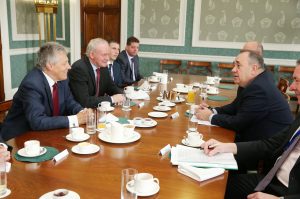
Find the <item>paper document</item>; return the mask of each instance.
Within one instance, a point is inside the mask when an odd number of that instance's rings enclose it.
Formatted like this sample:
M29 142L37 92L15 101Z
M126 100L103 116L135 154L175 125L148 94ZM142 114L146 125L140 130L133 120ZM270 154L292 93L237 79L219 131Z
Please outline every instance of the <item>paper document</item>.
M180 164L182 165L178 165L178 172L179 172L194 179L195 180L199 181L199 182L213 178L220 175L224 173L225 170L222 168L198 168L185 164Z
M199 167L212 168L222 168L226 169L237 170L238 168L237 163L232 153L220 153L213 156L208 156L203 152L205 151L196 148L186 147L188 146L177 145L176 147L172 147L171 152L171 163L174 165L182 164L186 164Z

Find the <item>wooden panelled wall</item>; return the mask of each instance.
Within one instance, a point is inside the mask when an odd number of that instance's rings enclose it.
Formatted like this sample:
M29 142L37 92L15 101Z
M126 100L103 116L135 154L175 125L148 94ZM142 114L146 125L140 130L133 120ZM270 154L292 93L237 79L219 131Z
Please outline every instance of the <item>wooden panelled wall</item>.
M0 102L4 101L5 100L4 85L4 80L3 69L2 50L1 33L0 36Z
M121 5L121 0L81 0L81 30L82 34L81 39L82 37L81 46L82 48L80 53L84 54L88 43L91 39L99 37L105 39L109 41L112 40L120 42L120 27Z

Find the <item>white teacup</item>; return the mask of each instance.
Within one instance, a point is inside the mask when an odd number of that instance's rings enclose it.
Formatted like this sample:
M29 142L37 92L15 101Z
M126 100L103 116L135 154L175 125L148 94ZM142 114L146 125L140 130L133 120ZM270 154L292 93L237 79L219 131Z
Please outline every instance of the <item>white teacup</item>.
M187 136L186 143L187 141L187 144L192 146L195 145L199 145L201 142L203 138L203 135L201 133L197 132L189 132Z
M128 86L124 88L124 92L127 94L130 94L134 92L134 87L132 86Z
M133 118L133 121L134 125L140 126L141 124L142 126L143 118L140 117L137 117Z
M185 88L185 85L180 83L177 83L176 86L177 89L181 90Z
M70 197L69 191L66 189L56 189L58 190L54 190L53 193L52 198L55 199L69 199Z
M144 118L143 120L143 124L146 125L151 125L153 121L151 118Z
M122 140L124 139L124 129L123 125L117 122L112 122L111 125L110 129L110 133L111 139L115 141Z
M78 150L83 153L88 152L92 149L92 144L91 144L87 142L82 142L77 145L78 146Z
M124 136L128 138L132 137L134 134L134 132L135 126L131 124L124 124L123 127L124 132Z
M152 174L148 173L139 173L134 176L134 182L135 190L140 193L142 193L146 192L152 188L154 184L152 183L156 183L159 184L159 180L156 178L154 178Z
M39 155L40 153L40 141L36 140L28 140L30 141L26 141L24 144L24 146L26 154L27 154L31 156Z
M206 87L208 88L206 89L208 93L218 93L218 88L217 87L209 86L210 87Z
M207 76L207 81L205 81L209 84L214 84L215 82L215 77Z
M74 139L79 139L83 137L84 135L84 128L80 127L75 127L77 128L71 128L70 131L71 137Z
M105 101L101 102L101 107L105 109L109 109L111 107L111 103L108 101Z

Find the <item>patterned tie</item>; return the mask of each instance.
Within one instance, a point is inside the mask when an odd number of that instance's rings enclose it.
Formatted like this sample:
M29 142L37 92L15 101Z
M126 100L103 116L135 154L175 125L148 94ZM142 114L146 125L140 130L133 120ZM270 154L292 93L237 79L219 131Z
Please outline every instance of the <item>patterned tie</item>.
M134 58L131 58L131 65L132 73L132 77L133 81L136 81L135 73L134 66Z
M278 170L287 158L288 156L291 152L299 140L300 136L299 137L298 135L299 130L295 135L296 135L298 137L294 138L296 139L292 139L292 142L282 155L279 160L275 163L273 167L268 173L259 183L254 190L257 191L263 191L269 184L277 172Z
M98 97L99 93L100 79L100 68L97 68L96 71L97 74L96 79L97 77L96 82L96 95L94 96Z
M53 86L52 98L53 102L53 116L59 116L59 94L58 85L56 82Z

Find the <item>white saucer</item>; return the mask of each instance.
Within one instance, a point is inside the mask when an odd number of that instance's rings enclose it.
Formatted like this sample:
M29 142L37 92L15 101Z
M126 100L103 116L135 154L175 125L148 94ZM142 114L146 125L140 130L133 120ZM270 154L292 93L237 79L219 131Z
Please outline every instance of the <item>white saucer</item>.
M165 106L172 107L176 106L176 104L172 102L166 101L158 103L159 106Z
M219 94L218 90L217 92L215 92L207 91L207 94L215 95Z
M150 79L149 82L154 83L159 83L161 81L158 80Z
M158 193L158 192L160 189L160 187L158 183L154 182L153 181L153 186L146 192L136 192L137 196L142 196L142 197L154 195L154 194ZM129 181L126 185L127 190L132 193L134 193L134 181Z
M110 136L107 132L102 132L98 134L98 138L103 141L105 142L117 144L122 144L134 142L140 139L141 137L141 135L137 132L135 130L133 136L130 137L122 140L112 140Z
M168 116L168 114L163 112L159 112L155 111L156 112L149 112L148 115L149 116L157 118L163 118Z
M154 106L153 109L157 111L169 111L172 109L170 107L166 106Z
M100 149L100 147L96 145L92 144L91 144L92 146L90 150L88 151L83 152L79 150L79 149L78 145L73 146L71 149L71 151L77 154L84 154L82 155L87 154L92 154L98 152Z
M152 120L151 124L145 124L143 121L140 125L134 124L136 127L143 128L148 128L153 127L157 125L157 122L154 120Z
M115 108L111 106L108 108L104 108L106 109L104 110L109 112L114 110Z
M11 194L11 190L7 188L6 187L6 191L4 195L0 196L0 198L4 198Z
M185 99L184 98L180 98L176 100L171 100L171 102L176 103L180 103L185 101ZM162 97L157 97L156 99L159 101L164 101L166 100L162 99Z
M207 81L203 83L210 85L214 85L216 83L214 82L207 82Z
M67 198L69 199L80 199L80 197L76 192L72 191L69 190L69 194L67 194L71 196L69 197ZM50 191L52 192L49 192L41 196L39 199L53 199L53 192L55 191Z
M171 89L176 92L184 93L188 93L188 89L186 88L181 89L175 88Z
M205 142L204 140L201 140L200 143L199 143L195 145L190 145L186 143L186 139L182 139L182 142L180 142L184 145L191 147L197 147L197 148L201 146L201 144Z
M37 157L42 155L46 153L47 151L48 150L44 147L40 147L40 154L36 155L28 155L25 150L25 148L23 148L19 150L18 149L18 153L17 151L18 155L25 157Z
M78 139L74 139L71 134L68 134L66 137L67 140L74 142L81 142L86 140L90 138L90 135L89 135L85 133L82 135L84 136Z

